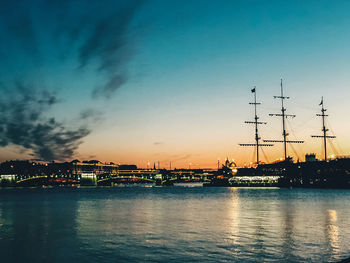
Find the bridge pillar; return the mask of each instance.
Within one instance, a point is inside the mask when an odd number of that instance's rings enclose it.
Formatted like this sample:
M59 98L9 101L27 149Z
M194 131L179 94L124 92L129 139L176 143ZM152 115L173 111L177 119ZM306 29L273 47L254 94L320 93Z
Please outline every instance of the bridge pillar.
M83 186L97 186L97 177L95 173L82 173L80 179L80 185Z

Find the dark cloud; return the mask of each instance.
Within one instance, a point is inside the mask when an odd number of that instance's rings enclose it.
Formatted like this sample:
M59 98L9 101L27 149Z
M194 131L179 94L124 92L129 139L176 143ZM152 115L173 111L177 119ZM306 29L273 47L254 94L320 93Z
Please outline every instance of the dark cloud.
M31 1L19 0L10 1L0 1L0 18L1 26L4 26L11 39L16 39L15 43L23 48L32 59L39 59L45 63L45 59L50 60L54 56L66 58L68 54L77 58L78 68L82 70L91 65L96 68L96 73L105 77L105 81L92 90L92 96L108 98L119 88L125 84L128 79L127 64L134 54L135 50L133 46L136 38L131 32L131 25L135 15L144 2L143 0L128 0L114 1L110 0L98 1L91 1L77 0L73 1L63 0L35 0ZM50 54L45 58L45 54L40 54L41 46L50 45ZM7 38L3 38L0 45L4 45L1 50L6 49Z
M79 56L80 68L83 68L87 66L89 62L95 59L98 61L98 71L103 72L109 77L103 86L94 90L93 95L102 95L107 98L111 96L114 92L116 90L122 86L127 80L126 64L133 55L132 42L131 37L129 34L130 24L136 12L140 6L142 1L135 1L135 0L121 6L120 6L113 12L97 21L90 33L90 35L79 49Z
M154 142L153 145L158 146L158 145L162 145L164 143L160 142Z
M65 59L68 55L70 59L75 58L81 76L87 68L96 70L96 76L103 76L104 80L96 87L89 89L93 97L109 98L128 81L127 64L134 54L133 44L135 39L131 31L131 25L135 15L142 4L143 0L106 0L102 1L68 0L12 0L10 1L0 1L0 33L0 54L12 55L6 53L9 44L14 43L13 51L23 52L33 60L33 71L43 65L50 66L55 57ZM90 122L98 120L102 114L94 109L86 109L79 113L71 114L84 123L84 127L71 129L48 114L53 105L61 101L58 96L59 87L56 94L39 87L35 74L28 76L27 72L21 72L27 81L36 85L25 85L19 81L3 83L0 86L3 96L0 100L0 146L17 145L31 151L34 158L46 160L62 160L71 158L83 139L90 131L87 127ZM55 84L56 79L50 79Z
M71 158L85 136L89 134L89 129L85 127L81 127L76 129L67 129L64 124L56 121L55 118L46 118L45 113L58 101L55 94L45 91L36 91L32 88L18 82L11 93L7 98L0 101L0 116L1 120L0 129L0 145L5 146L13 144L21 146L32 151L32 156L46 161L57 160L63 160Z
M92 92L93 97L97 97L102 96L106 98L110 98L113 93L114 93L116 89L120 88L127 80L127 76L126 73L122 73L120 72L116 74L112 74L106 84L101 87L98 87L94 89L93 94Z
M91 109L86 109L81 112L80 115L80 119L86 120L87 119L95 118L98 113L96 110L89 108Z
M77 53L78 63L78 68L82 70L88 67L92 64L96 67L96 74L102 74L106 77L104 83L99 85L92 90L92 96L96 97L110 98L113 93L127 82L128 78L127 69L127 64L134 54L135 50L134 48L135 36L131 32L131 24L135 15L142 5L145 0L136 0L114 1L110 0L100 1L92 1L88 3L84 1L48 1L45 2L48 9L52 10L56 21L60 21L55 27L54 34L54 38L58 39L63 36L69 40L68 47L78 45Z

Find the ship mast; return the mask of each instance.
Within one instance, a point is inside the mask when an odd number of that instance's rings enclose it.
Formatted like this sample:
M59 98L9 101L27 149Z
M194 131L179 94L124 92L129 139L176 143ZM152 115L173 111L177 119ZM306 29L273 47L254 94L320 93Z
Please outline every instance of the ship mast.
M289 97L285 96L284 97L283 88L283 81L281 78L280 88L281 86L281 92L280 96L274 96L275 99L281 99L281 114L269 114L269 116L277 116L282 118L282 132L283 140L264 140L264 142L279 142L283 143L284 149L284 160L287 160L287 143L302 143L305 141L293 141L287 140L288 135L289 135L286 130L286 120L289 116L290 117L294 118L296 115L294 115L286 114L286 109L284 106L284 101L285 99L289 99Z
M328 136L327 134L328 130L325 125L325 117L328 117L328 115L324 113L328 110L324 108L323 97L322 98L321 103L318 105L322 106L321 110L321 114L316 114L316 116L318 116L322 117L322 129L323 135L313 135L310 137L317 138L323 138L324 150L324 158L326 162L327 160L327 138L336 138L336 136Z
M238 144L241 146L255 146L256 148L256 162L258 166L260 162L259 159L259 147L262 146L273 146L273 144L263 144L259 143L260 139L258 131L258 125L262 124L266 124L266 122L260 122L258 121L259 117L257 115L257 105L259 105L262 103L257 102L256 95L256 88L255 85L251 92L254 93L254 102L251 102L248 104L253 105L254 105L254 121L245 121L245 123L250 124L254 124L255 126L255 144Z

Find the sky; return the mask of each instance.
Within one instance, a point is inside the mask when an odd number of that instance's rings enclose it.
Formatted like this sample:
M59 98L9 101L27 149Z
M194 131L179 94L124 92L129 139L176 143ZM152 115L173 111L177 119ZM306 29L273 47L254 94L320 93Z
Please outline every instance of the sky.
M350 32L349 1L223 1L207 1L121 0L117 1L49 0L12 0L0 2L0 160L21 159L68 161L75 159L132 164L145 167L159 161L162 168L171 167L214 168L226 158L233 159L240 167L254 162L254 148L242 147L238 143L254 143L254 128L243 121L254 119L251 88L256 86L258 101L262 103L258 108L259 120L268 122L258 130L262 139L282 139L281 120L268 114L280 112L280 102L272 97L279 94L281 77L284 85L287 113L297 115L286 122L290 140L305 140L304 144L288 146L288 154L296 160L304 160L305 153L315 153L321 160L323 155L322 140L309 136L321 134L321 119L316 116L322 96L329 115L327 122L329 133L338 136L328 143L329 155L350 155L348 104L350 76ZM278 143L274 146L263 148L262 162L272 162L283 157L283 145Z

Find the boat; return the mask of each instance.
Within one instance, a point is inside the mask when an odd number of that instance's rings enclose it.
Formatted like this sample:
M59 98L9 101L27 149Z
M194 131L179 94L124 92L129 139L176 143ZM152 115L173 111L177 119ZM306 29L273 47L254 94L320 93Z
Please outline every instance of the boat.
M174 185L173 181L172 181L168 178L163 178L163 175L161 174L157 174L155 177L155 186L172 186Z
M205 187L223 187L231 186L231 184L230 179L238 172L236 163L232 160L230 161L227 157L226 160L221 169L218 169L218 171L215 175L214 173L208 182L203 183L204 188Z
M323 142L324 152L324 160L317 160L315 154L307 154L305 157L305 162L294 162L292 158L288 156L287 147L288 144L300 144L305 142L301 140L289 140L285 124L288 117L293 119L296 115L286 114L285 100L290 98L284 95L283 84L281 79L280 88L280 95L273 97L281 100L281 113L273 114L269 116L274 116L281 117L282 123L282 139L264 139L262 144L258 129L259 125L266 124L266 122L261 122L257 114L257 106L262 103L257 102L256 87L251 90L254 96L254 101L249 103L254 106L254 121L246 121L245 123L255 125L255 143L241 143L240 146L247 147L255 147L256 155L256 167L249 167L235 168L235 173L230 172L230 166L225 163L224 169L218 170L218 174L203 186L243 186L296 187L331 188L343 188L350 189L350 157L335 157L330 160L327 156L327 140L332 139L337 137L328 134L329 129L326 126L325 118L329 116L324 113L328 110L324 108L324 101L323 96L319 105L321 108L321 114L315 114L319 117L322 117L322 135L312 135L311 138L321 138ZM273 163L265 164L260 161L259 151L261 147L271 147L276 143L283 143L284 156L281 160Z

